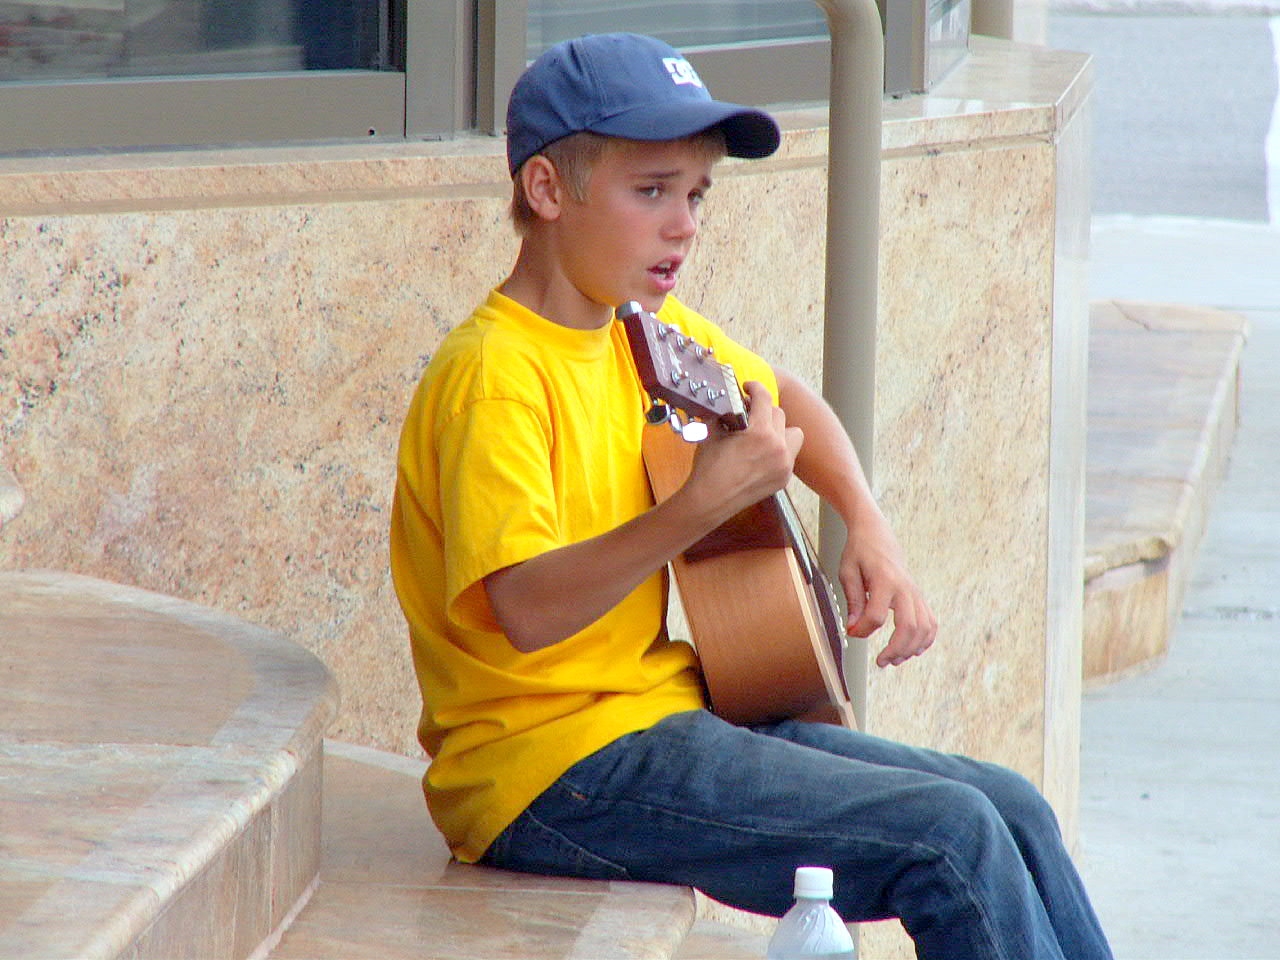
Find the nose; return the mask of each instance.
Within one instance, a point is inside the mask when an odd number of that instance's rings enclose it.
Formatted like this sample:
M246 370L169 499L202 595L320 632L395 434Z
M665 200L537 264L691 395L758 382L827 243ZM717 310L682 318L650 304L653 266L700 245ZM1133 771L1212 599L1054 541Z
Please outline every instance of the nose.
M696 205L690 202L678 201L672 204L672 210L667 222L667 236L674 239L688 239L696 235L699 224L699 212Z

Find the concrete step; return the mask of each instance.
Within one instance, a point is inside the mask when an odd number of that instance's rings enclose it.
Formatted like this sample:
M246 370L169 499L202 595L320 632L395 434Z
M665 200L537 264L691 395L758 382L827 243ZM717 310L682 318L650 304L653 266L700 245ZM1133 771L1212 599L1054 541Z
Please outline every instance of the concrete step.
M1247 322L1239 315L1205 307L1126 301L1103 301L1091 305L1085 552L1084 673L1088 683L1100 683L1154 666L1165 656L1212 501L1224 476L1237 427L1240 359L1247 336Z
M776 920L744 913L713 902L699 895L698 901L699 907L697 919L674 955L674 960L763 960L770 937L776 926Z
M372 749L330 741L326 743L322 856L319 881L309 901L263 952L269 960L394 960L401 958L516 960L622 960L628 958L719 960L763 957L767 921L735 914L681 886L560 879L514 873L454 862L427 813L420 786L425 763Z
M0 785L0 957L30 960L117 958L135 960L248 956L279 924L312 883L318 867L322 732L336 712L336 684L316 657L280 637L209 608L112 583L63 573L0 572Z

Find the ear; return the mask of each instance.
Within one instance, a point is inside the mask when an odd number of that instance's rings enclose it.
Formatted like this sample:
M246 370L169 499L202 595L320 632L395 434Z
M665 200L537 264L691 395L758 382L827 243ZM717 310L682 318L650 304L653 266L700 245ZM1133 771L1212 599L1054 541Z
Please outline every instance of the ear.
M555 166L548 158L540 154L535 154L523 164L519 173L530 209L542 219L548 221L553 221L559 218L566 193L565 187Z

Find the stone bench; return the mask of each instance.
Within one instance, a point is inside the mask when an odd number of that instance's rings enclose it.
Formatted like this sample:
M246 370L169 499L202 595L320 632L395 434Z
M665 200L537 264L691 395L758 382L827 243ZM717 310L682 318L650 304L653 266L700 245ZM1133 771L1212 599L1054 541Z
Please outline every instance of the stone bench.
M4 671L0 692L0 825L0 957L33 960L112 958L247 957L276 929L312 884L318 870L323 732L337 710L336 686L317 658L269 631L192 603L70 573L0 572L0 658Z
M320 881L312 897L266 955L272 960L395 960L428 956L436 960L568 960L622 960L628 958L727 960L763 957L771 921L733 912L706 900L687 887L548 878L452 862L444 842L429 819L421 791L422 761L331 741L326 743L323 843Z
M334 681L315 656L269 632L196 604L92 578L49 571L0 572L0 633L5 674L0 696L0 825L0 957L53 958L249 958L518 958L522 960L762 957L769 921L728 912L685 887L569 880L522 875L453 862L427 814L420 787L423 762L358 746L322 741L338 702Z
M1084 669L1086 681L1102 681L1157 664L1166 652L1212 501L1224 475L1237 426L1240 359L1247 336L1247 323L1242 316L1214 309L1170 304L1106 301L1092 304L1087 415Z

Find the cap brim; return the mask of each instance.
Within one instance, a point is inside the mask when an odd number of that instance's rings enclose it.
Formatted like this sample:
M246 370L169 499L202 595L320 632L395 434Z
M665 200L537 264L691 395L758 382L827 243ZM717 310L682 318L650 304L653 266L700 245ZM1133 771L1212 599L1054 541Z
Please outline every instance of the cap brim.
M706 100L692 100L678 103L669 102L627 110L592 124L589 128L593 133L644 141L663 141L681 139L712 128L721 128L725 137L727 152L730 156L745 158L760 158L768 156L777 150L781 139L780 130L772 117L764 111L742 105Z

